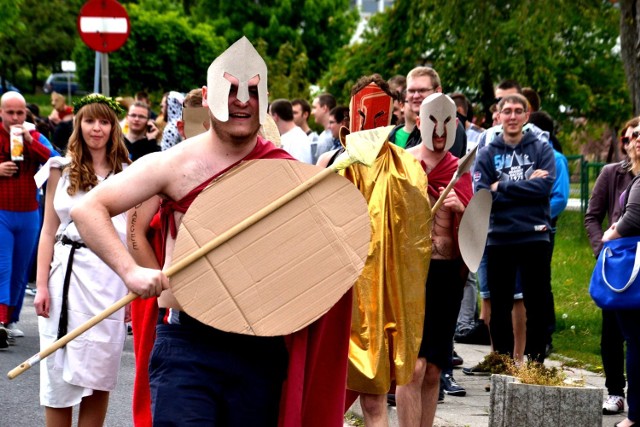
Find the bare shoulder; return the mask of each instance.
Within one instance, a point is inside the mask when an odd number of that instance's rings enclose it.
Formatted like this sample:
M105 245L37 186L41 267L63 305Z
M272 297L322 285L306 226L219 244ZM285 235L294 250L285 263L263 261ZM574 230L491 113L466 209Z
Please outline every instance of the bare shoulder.
M416 145L406 150L409 154L413 155L415 158L419 160L424 160L421 158L421 154L420 145Z

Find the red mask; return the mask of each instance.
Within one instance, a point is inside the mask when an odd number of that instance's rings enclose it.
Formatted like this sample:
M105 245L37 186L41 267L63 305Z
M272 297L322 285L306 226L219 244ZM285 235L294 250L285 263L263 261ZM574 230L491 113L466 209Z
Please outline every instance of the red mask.
M359 91L351 98L350 105L350 130L354 132L373 129L379 127L388 126L391 122L393 107L393 98L387 94L374 83L370 83Z

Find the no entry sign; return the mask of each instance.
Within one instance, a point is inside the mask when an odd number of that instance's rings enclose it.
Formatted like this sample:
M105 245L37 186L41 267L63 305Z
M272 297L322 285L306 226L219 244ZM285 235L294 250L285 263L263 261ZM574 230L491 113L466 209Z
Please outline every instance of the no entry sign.
M128 15L124 7L115 0L89 0L82 8L79 15L77 25L79 33L84 43L92 49L99 52L106 53L112 52L120 48L126 41L130 33L130 23Z

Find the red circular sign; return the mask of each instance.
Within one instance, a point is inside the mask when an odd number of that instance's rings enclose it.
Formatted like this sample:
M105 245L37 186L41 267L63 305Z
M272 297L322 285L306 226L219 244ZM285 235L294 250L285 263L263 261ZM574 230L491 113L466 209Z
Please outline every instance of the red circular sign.
M82 8L78 17L77 26L80 35L85 44L94 50L104 53L112 52L120 48L126 41L130 33L130 23L128 14L124 7L115 0L89 0Z

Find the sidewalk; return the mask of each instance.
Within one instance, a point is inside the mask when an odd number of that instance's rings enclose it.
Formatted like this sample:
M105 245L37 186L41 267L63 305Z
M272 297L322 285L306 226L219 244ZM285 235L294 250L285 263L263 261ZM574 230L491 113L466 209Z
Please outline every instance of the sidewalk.
M465 397L446 396L444 403L438 404L434 427L487 427L489 423L489 392L485 391L485 386L490 383L490 378L485 376L468 376L463 374L461 369L454 369L455 380L468 391ZM480 362L489 351L490 347L483 345L455 344L455 350L464 360L464 367L470 367ZM586 385L603 389L603 398L607 396L604 387L605 378L601 375L583 370L571 368L565 368L568 377L584 378ZM603 416L603 426L612 426L626 417L626 413L613 416ZM394 427L398 426L397 412L395 407L389 407L389 426ZM361 418L362 413L357 401L349 410ZM550 366L561 366L561 362L554 360L554 354L544 364Z

